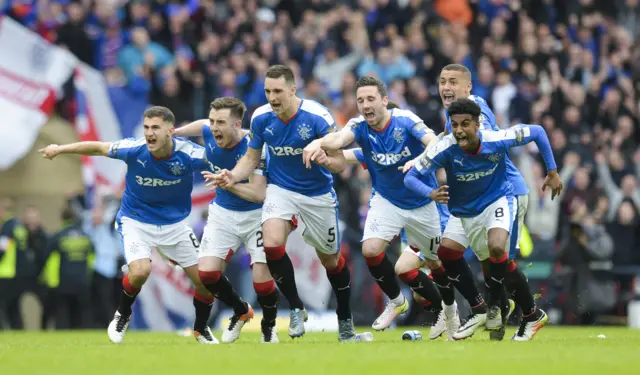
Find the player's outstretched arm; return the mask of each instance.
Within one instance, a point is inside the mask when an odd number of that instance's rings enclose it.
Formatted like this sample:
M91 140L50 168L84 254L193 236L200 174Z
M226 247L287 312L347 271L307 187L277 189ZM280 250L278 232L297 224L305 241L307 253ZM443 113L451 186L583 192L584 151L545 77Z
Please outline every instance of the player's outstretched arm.
M197 120L183 126L175 129L174 136L179 137L194 137L202 135L202 126L207 125L210 121L207 119L203 119L201 120Z
M539 125L530 125L520 124L510 128L505 131L507 140L504 143L505 146L510 147L520 146L531 142L535 142L543 158L547 171L547 175L543 187L543 192L548 185L552 190L552 199L559 195L563 188L561 179L557 171L557 167L549 140L543 127Z
M354 133L345 127L344 129L334 133L330 133L325 136L310 143L303 149L303 162L307 168L311 168L311 162L317 162L317 158L322 158L325 152L338 151L345 147L353 142L355 138Z
M109 150L112 144L108 142L88 141L85 142L79 142L63 145L51 144L39 150L43 158L46 158L51 160L60 154L75 154L91 156L108 156Z
M245 154L238 162L231 172L230 170L224 169L219 173L213 176L216 186L223 188L228 188L243 180L247 179L259 165L262 153L262 151L249 147L248 148Z

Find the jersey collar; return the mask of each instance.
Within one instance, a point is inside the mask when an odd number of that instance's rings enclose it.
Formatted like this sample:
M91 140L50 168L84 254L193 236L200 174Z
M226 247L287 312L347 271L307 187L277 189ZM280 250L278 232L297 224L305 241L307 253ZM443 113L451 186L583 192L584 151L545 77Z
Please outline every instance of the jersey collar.
M369 126L372 130L378 133L381 133L385 131L389 126L393 117L392 113L393 109L390 112L390 116L388 121L383 128L378 130L379 129L372 128L374 127Z
M479 144L478 150L474 153L472 153L462 150L469 155L474 156L475 156L479 155L482 150L482 133L480 132L478 132Z
M281 118L278 115L278 119L284 123L286 125L288 125L297 115L300 111L300 109L303 103L304 99L301 99L300 105L299 106L295 113L286 121Z
M173 144L172 152L168 155L165 157L159 158L155 156L151 153L151 156L156 160L166 160L170 158L174 155L176 147L177 147L177 143L175 139L175 138L172 137L171 140Z

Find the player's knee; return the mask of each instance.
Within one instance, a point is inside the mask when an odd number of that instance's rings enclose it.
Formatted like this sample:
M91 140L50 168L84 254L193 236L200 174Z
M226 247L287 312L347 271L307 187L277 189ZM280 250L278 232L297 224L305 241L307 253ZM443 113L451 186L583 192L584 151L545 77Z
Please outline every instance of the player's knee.
M463 245L455 241L445 237L446 238L442 238L441 247L445 247L449 249L464 253L466 249Z
M441 269L439 268L442 266L442 262L438 260L427 260L425 263L427 267L431 270Z
M129 279L132 284L138 285L142 285L146 281L149 276L151 272L151 262L134 262L129 265Z
M222 272L220 271L198 271L198 275L200 280L203 285L211 285L215 284L219 281L222 276Z
M490 257L498 259L504 257L504 256L506 252L505 246L504 244L496 243L489 243L489 249Z
M321 262L324 267L328 271L326 272L335 273L340 272L347 262L345 260L339 253L331 255L323 254L322 256L317 252L319 256Z
M362 249L363 256L367 259L367 264L369 264L371 259L384 258L384 251L386 243L382 242L381 240L375 239L370 239L364 241Z

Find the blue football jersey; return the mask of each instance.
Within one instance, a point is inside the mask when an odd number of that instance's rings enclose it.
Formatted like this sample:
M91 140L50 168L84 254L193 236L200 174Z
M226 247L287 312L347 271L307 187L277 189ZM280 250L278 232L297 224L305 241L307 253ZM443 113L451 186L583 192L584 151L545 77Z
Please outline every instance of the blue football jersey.
M502 197L513 195L513 186L507 177L506 158L509 148L535 141L545 161L547 170L556 170L556 166L548 139L543 128L537 125L518 125L506 130L495 131L479 130L480 150L475 154L466 153L457 145L455 137L451 134L446 136L430 149L408 174L405 179L405 184L415 191L428 196L433 189L422 182L417 178L419 174L429 174L440 168L445 168L449 187L449 209L452 214L459 217L474 217L478 215L488 206Z
M481 110L481 114L479 121L480 129L499 131L500 129L496 122L495 116L485 100L479 96L471 95L468 98L480 106ZM524 179L517 168L510 159L509 154L506 155L507 175L509 180L513 186L513 195L528 195L529 190ZM447 111L445 128L448 133L452 133L451 120Z
M424 123L421 119L410 111L399 109L392 109L389 123L381 130L376 130L370 127L362 116L353 121L349 121L347 129L354 133L355 141L361 147L365 162L371 176L372 186L375 191L390 202L398 207L405 209L414 209L428 204L431 200L406 188L403 183L404 174L397 168L423 153L425 148L421 140L425 135L432 131ZM434 173L425 177L425 182L434 188L438 186Z
M436 202L436 206L439 213L440 217L441 228L443 233L447 225L450 215L447 205ZM365 169L368 169L363 153L361 148L355 148L350 150L352 150L357 160L362 164ZM429 182L429 176L424 176L420 175L420 179L425 184ZM403 243L407 241L406 240L404 230L401 233ZM375 189L372 188L372 197L375 193Z
M269 160L268 182L290 191L296 192L306 196L316 196L328 193L333 190L333 177L327 169L313 162L308 170L303 162L302 155L304 147L313 141L335 131L336 126L333 118L328 109L314 101L304 99L301 103L300 107L294 116L287 122L282 121L272 110L269 104L259 107L253 114L251 121L251 127L249 147L260 151L266 143Z
M124 216L143 223L159 225L165 225L177 223L187 218L191 210L191 194L193 186L193 173L208 169L204 148L191 142L173 138L174 148L172 155L164 159L155 159L148 149L144 138L138 139L131 138L112 143L108 156L125 162L128 167L125 178L126 184L118 216Z
M210 168L214 173L218 173L223 169L232 170L240 159L246 152L250 139L248 135L244 136L241 141L232 148L228 149L222 148L217 145L214 137L209 125L202 126L202 134L206 150L206 158L209 163ZM212 201L223 208L236 211L248 211L258 209L262 207L262 203L257 203L246 200L225 189L217 188L216 195ZM266 170L266 163L264 150L259 166L253 173L264 177ZM240 183L245 183L249 181L248 179Z

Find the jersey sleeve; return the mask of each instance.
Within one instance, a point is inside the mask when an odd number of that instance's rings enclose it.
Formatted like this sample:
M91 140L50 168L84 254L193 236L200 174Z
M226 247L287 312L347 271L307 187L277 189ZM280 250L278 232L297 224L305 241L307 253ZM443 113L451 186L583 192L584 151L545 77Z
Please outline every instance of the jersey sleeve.
M434 146L429 149L427 153L423 153L419 160L414 167L418 173L424 176L436 171L438 169L443 167L446 159L446 151L444 147L444 143L446 143L446 140L442 140L437 142Z
M329 111L327 109L321 113L317 115L317 118L315 122L316 130L317 137L320 138L326 136L327 134L335 132L337 130L335 121L333 117Z
M108 153L108 157L125 161L126 162L130 159L130 155L133 155L136 149L141 145L146 144L144 138L127 138L122 140L114 142L111 145Z
M204 148L198 145L193 144L193 148L190 153L190 156L192 164L192 168L194 172L207 170L209 171L212 169L210 164L206 157L206 153Z
M361 148L354 148L353 151L354 155L358 161L358 162L363 163L365 162L364 155Z
M262 176L266 176L267 172L267 167L268 163L267 162L268 154L265 146L264 148L264 145L262 149L260 161L257 168L254 170L253 174L259 175Z
M539 149L545 163L547 171L556 170L557 168L549 140L543 127L536 125L531 125L519 124L508 129L491 132L483 132L483 142L488 142L498 151L507 153L510 148L524 145L534 141Z
M249 136L250 138L249 147L258 150L262 149L264 144L264 138L263 134L264 126L264 122L259 114L258 116L254 115L251 119Z
M345 131L351 131L354 135L354 140L356 143L360 143L361 139L362 129L362 121L365 121L364 120L361 115L361 117L355 118L350 119L347 123L344 128Z

